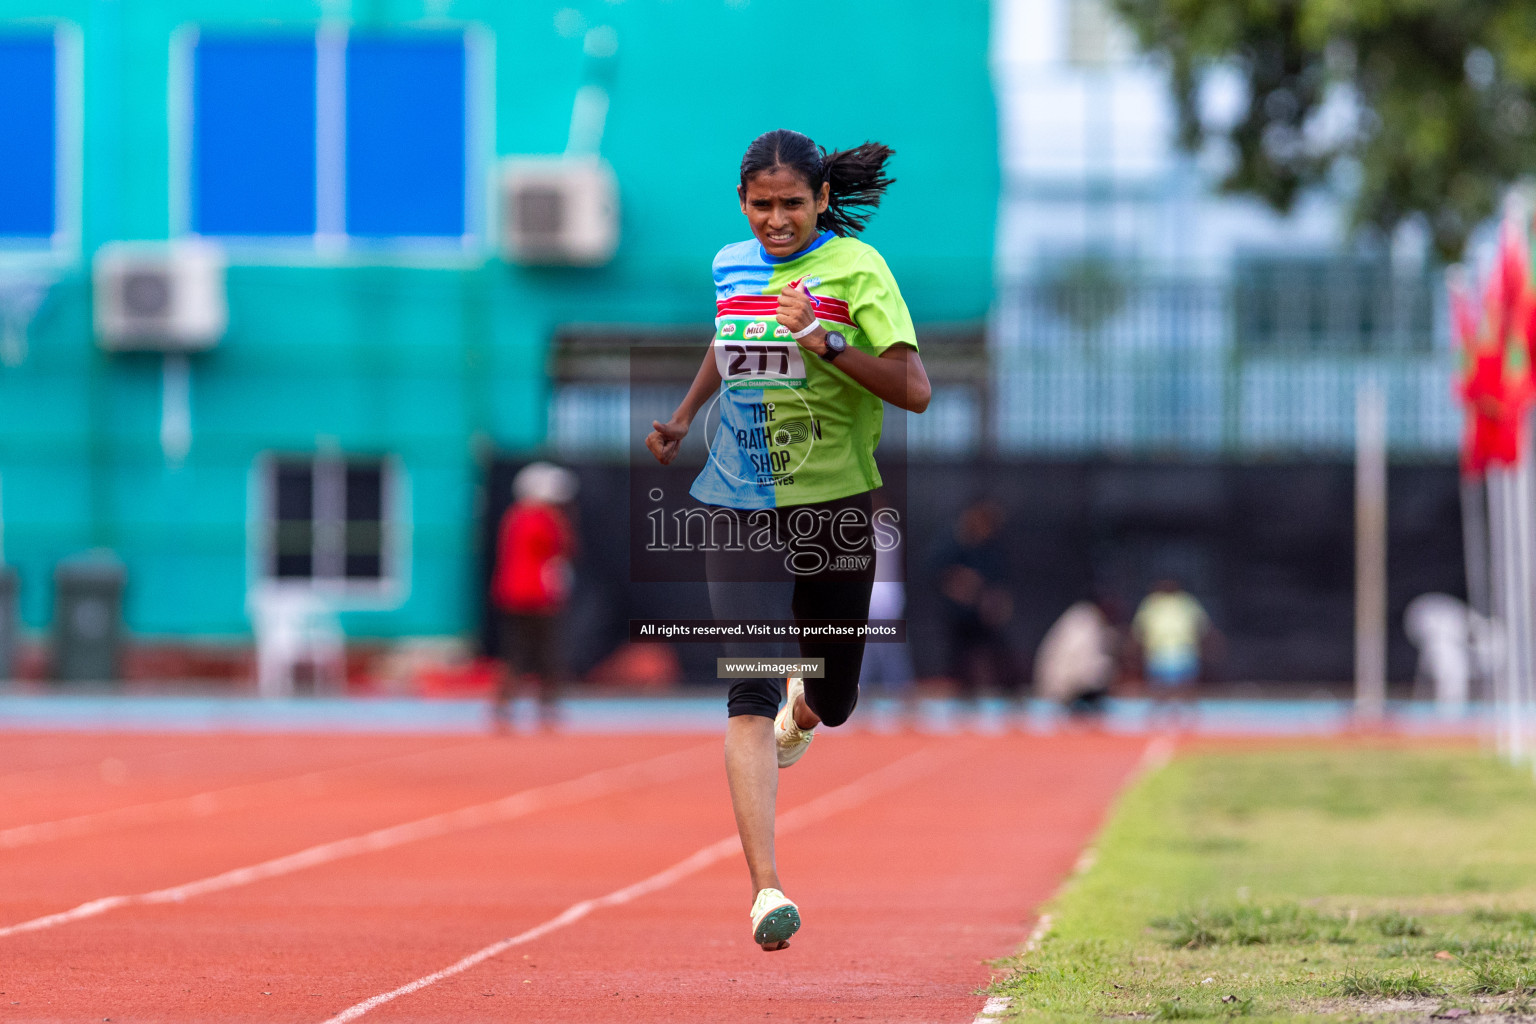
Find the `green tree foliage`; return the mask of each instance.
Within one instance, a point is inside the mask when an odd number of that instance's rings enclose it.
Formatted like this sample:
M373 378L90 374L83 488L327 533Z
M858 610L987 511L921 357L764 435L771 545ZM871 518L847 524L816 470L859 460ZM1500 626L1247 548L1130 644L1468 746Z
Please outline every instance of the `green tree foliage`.
M1353 225L1390 231L1407 218L1422 217L1441 259L1459 260L1471 231L1495 212L1507 186L1536 169L1536 0L1111 0L1146 51L1167 60L1180 113L1180 142L1196 150L1213 131L1231 140L1234 160L1222 188L1258 196L1285 212L1306 188L1343 178L1354 189ZM1248 86L1245 105L1234 124L1214 129L1200 120L1197 94L1203 72L1217 63L1234 68Z

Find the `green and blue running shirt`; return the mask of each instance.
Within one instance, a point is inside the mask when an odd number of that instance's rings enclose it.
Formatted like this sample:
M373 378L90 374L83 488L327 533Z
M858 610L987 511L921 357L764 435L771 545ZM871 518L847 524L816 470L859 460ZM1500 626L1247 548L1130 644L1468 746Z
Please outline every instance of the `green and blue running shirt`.
M911 316L887 265L875 249L856 239L823 232L809 247L790 257L776 258L766 253L755 239L724 247L712 264L718 304L713 352L723 381L717 403L719 424L710 446L710 459L689 492L702 503L745 509L785 507L832 500L876 489L882 483L874 458L883 423L883 402L836 368L801 347L775 318L779 292L801 282L809 289L818 319L827 330L842 332L850 346L876 357L898 342L917 347Z

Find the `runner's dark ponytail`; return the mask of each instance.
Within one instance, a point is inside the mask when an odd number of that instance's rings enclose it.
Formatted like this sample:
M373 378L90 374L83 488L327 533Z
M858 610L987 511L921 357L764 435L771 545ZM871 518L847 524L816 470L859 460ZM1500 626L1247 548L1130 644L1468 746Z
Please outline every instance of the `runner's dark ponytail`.
M829 186L829 208L818 217L818 230L830 230L841 236L856 235L864 229L886 190L895 181L885 174L885 164L895 152L881 143L867 142L854 148L827 153L806 136L798 132L781 129L762 134L752 142L743 157L740 170L740 193L744 196L748 179L778 165L792 168L806 180L814 195L825 181Z
M823 160L824 177L830 186L829 209L818 219L818 228L832 230L839 235L855 235L863 230L874 211L879 205L884 192L894 181L883 170L894 150L877 142L866 142L859 146L826 154Z

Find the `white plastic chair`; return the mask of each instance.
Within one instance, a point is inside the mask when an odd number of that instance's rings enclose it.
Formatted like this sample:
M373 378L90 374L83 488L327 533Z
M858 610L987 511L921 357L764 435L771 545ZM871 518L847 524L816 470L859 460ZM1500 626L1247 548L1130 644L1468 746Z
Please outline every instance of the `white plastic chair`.
M308 590L283 587L258 589L251 597L251 613L256 639L257 687L260 696L270 698L291 697L295 691L295 670L302 662L312 666L315 694L341 695L345 689L345 639L336 615L324 600Z
M1461 712L1469 702L1475 655L1472 613L1465 603L1451 596L1439 593L1427 593L1415 597L1406 608L1404 615L1404 631L1419 650L1418 678L1431 684L1437 708L1442 715L1452 716Z

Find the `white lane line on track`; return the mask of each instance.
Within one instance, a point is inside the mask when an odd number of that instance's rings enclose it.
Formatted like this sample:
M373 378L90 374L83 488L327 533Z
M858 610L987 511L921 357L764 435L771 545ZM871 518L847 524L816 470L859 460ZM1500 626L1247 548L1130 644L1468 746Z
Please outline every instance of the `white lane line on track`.
M323 1024L345 1024L388 1002L424 989L442 980L461 973L513 947L527 943L579 921L597 909L625 904L667 887L741 851L739 837L731 835L705 847L661 872L600 897L577 902L555 917L521 933L485 947L436 972L356 1004L327 1019ZM930 747L906 756L776 818L777 834L799 829L866 802L884 792L922 776L936 767L935 749Z
M971 1024L996 1024L998 1018L1007 1013L1012 1004L1012 997L989 997ZM1053 926L1053 916L1047 913L1041 915L1023 946L1022 953L1029 953L1037 950Z
M983 1008L977 1015L973 1024L995 1024L996 1018L1007 1012L1011 1005L1011 999L1007 997L991 997L986 1002Z
M322 795L327 781L354 771L423 758L449 751L462 751L482 744L471 743L449 745L352 763L291 776L242 784L169 799L108 809L51 821L27 824L0 829L0 849L11 849L57 840L75 838L112 830L181 819L196 818L251 806L266 796L273 800L291 793L307 798Z
M1027 953L1037 951L1053 926L1053 914L1046 913L1041 915L1025 943L1023 952Z
M1126 781L1127 785L1166 766L1172 759L1176 751L1176 741L1169 736L1161 735L1150 739ZM1012 1004L1012 997L990 997L971 1024L996 1024L997 1019L1008 1012ZM1022 953L1036 953L1054 925L1053 914L1043 913L1023 945ZM1069 880L1085 874L1095 866L1097 859L1096 847L1090 846L1083 850L1074 865Z
M573 779L515 793L500 799L317 845L291 854L187 883L145 893L103 897L67 910L0 928L0 938L41 930L100 915L122 906L178 903L201 895L239 887L350 857L388 849L486 825L502 823L539 811L681 778L706 768L697 755L706 750L717 750L717 743L707 743L639 762L604 769Z

